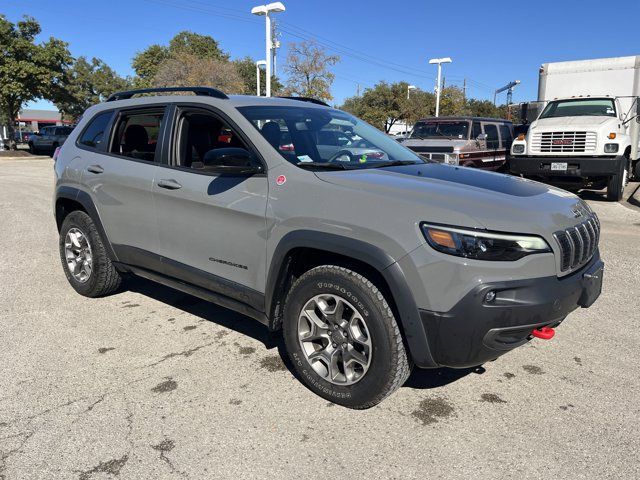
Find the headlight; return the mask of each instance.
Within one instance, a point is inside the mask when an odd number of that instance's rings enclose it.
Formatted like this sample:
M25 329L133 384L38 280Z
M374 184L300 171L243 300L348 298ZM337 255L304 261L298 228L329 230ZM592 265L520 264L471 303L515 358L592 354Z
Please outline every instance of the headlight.
M525 147L525 145L523 144L514 144L512 149L514 154L520 154L524 153Z
M604 145L604 152L607 153L614 153L618 152L619 146L618 144L614 143L608 143Z
M423 223L421 228L429 245L436 250L451 255L473 259L492 261L514 261L531 254L551 252L550 247L542 237L524 235L495 233L481 230L477 231L445 226L434 225Z

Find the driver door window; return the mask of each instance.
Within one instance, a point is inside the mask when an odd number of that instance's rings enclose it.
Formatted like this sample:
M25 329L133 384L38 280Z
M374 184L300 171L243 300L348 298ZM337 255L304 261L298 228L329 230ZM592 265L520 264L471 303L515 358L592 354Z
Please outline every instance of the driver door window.
M220 149L237 148L250 151L245 142L224 121L213 115L205 112L184 112L178 123L178 131L175 156L176 160L176 165L185 168L198 170L205 168L207 159L205 158L208 152Z

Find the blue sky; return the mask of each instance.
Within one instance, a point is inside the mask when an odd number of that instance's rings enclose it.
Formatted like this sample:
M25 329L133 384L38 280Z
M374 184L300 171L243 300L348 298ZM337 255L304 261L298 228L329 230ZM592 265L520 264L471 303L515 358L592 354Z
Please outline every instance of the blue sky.
M425 90L433 89L436 68L426 62L431 57L452 56L453 63L444 67L446 83L460 86L466 77L469 97L493 99L493 89L516 79L523 81L514 94L514 102L535 99L537 91L537 74L540 64L545 62L640 54L637 20L640 16L640 0L622 0L614 4L599 1L531 0L527 2L406 0L401 2L365 1L318 1L284 0L287 11L276 16L282 30L279 66L284 64L288 43L315 36L327 47L328 52L342 56L334 70L336 77L332 91L337 105L356 92L358 82L361 90L380 81L407 81ZM25 14L33 16L42 24L42 39L52 35L68 42L73 56L100 57L122 75L133 74L130 66L132 55L153 43L166 44L175 33L186 29L213 36L232 57L252 56L257 59L264 57L264 20L247 13L260 1L188 0L112 0L108 2L69 0L54 2L43 0L3 0L0 10L13 22ZM50 108L50 104L41 101L32 106Z

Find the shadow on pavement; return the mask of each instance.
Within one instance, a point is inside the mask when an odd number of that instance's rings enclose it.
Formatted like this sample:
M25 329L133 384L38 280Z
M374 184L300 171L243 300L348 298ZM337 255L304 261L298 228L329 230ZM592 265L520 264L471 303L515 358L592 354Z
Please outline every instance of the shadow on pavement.
M291 364L280 332L270 333L266 326L251 318L217 305L143 278L132 276L126 280L125 286L127 290L141 294L205 320L235 331L261 342L267 350L277 349L278 353L287 369L298 379L297 373ZM472 368L460 369L441 368L437 369L423 369L415 368L403 387L415 389L431 389L441 387L454 382L470 374L483 374L486 370L481 366Z
M271 334L266 327L256 320L212 303L184 293L143 278L132 276L125 281L125 288L130 291L139 293L208 321L250 337L264 344L267 349L278 347L280 335Z

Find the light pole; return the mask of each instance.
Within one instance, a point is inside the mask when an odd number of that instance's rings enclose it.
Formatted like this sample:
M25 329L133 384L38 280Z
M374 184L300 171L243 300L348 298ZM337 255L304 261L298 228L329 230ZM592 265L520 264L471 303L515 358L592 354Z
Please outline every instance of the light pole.
M413 90L417 89L417 87L413 85L408 85L407 88L407 100L409 100L410 96L410 91ZM406 123L405 128L405 135L408 134L410 126L410 120L409 116L408 116L405 123Z
M448 57L443 58L429 59L429 64L438 64L437 77L437 81L435 91L436 89L436 108L435 117L439 117L439 107L441 92L441 63L451 63L452 59Z
M261 60L256 62L256 80L257 96L261 96L260 81L260 67L262 66L266 66L267 61L263 60Z
M266 96L271 97L271 65L272 55L271 53L273 46L271 35L271 22L270 13L277 13L285 11L284 5L280 2L276 2L264 5L258 6L251 9L251 13L255 15L265 15L265 38L266 80Z

